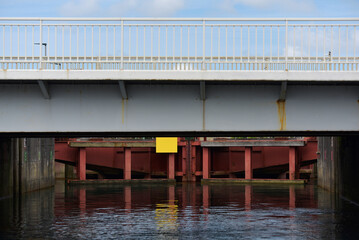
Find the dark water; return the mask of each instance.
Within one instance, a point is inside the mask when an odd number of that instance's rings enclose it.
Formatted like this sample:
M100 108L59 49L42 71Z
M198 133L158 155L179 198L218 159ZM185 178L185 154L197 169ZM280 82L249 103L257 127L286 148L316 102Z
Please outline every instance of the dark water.
M333 195L312 185L302 186L269 186L217 185L179 184L175 186L159 185L100 187L67 187L59 182L54 189L48 189L27 194L21 199L6 199L0 200L0 239L167 239L327 239L359 239L359 225L357 219L359 215L359 207L345 200L335 199Z

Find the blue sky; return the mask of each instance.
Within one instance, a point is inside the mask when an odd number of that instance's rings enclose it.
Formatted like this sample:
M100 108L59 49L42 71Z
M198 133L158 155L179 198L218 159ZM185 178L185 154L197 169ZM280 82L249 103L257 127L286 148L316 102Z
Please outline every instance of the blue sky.
M0 12L0 17L358 17L359 9L359 0L253 0L55 0L0 0L1 7Z

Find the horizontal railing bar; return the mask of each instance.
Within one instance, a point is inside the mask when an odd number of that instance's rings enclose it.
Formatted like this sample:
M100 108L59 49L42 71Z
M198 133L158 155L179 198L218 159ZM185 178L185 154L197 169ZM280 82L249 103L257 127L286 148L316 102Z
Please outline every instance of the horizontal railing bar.
M69 57L71 56L65 56L60 59L57 60L59 61L62 59L99 59L99 57L97 56L91 57L87 56L86 58L81 56L77 57L78 56ZM336 56L328 57L319 57L311 56L313 57L309 57L309 59L328 59L332 60L339 59L347 59L347 57L334 57ZM161 57L156 56L152 56L152 59L164 58L173 59L180 59L181 57L175 56L176 57L170 56L159 56ZM213 59L227 59L233 59L233 57L234 56L226 56L228 57L223 56L217 57L219 56L212 56ZM189 56L183 56L182 55L182 59L189 59L193 58L202 59L203 57L197 56L198 57L193 56L187 57ZM288 59L308 59L308 57L304 57L298 56L294 57L288 56ZM25 57L26 56L20 56L20 58L37 59L39 59L38 55L33 58L34 57L29 56ZM133 56L129 57L127 56L122 57L125 59L132 58L144 58L144 56ZM285 57L283 56L277 57L279 56L272 56L272 59L285 59ZM240 56L235 56L234 58L243 59L248 59L247 55L242 57ZM55 57L51 56L43 56L42 59L52 58L56 58ZM358 59L359 61L359 57L348 57L348 59ZM101 56L99 60L106 59L106 57L105 56ZM264 58L268 60L269 60L270 56L265 56ZM255 56L250 56L249 59L255 59ZM17 59L18 57L13 55L12 59ZM118 56L114 58L119 60L122 58ZM10 59L10 57L5 55L5 59ZM145 56L145 58L151 59L151 56ZM204 57L206 58L210 59L211 57L209 56ZM0 61L4 58L2 57L1 56ZM112 56L108 56L112 58L114 57ZM263 58L262 56L259 58ZM185 64L185 61L181 61L184 62ZM270 61L267 62L270 63Z
M345 27L348 26L359 26L359 24L288 24L288 26L303 27L311 26L312 27L322 27L324 26L329 27L334 26L332 27L337 26Z
M16 23L0 23L0 26L21 26L19 27L24 26L39 26L39 24L35 23L23 23L25 24L21 23L22 24L18 23L14 24Z
M162 62L173 63L189 63L189 60L196 59L196 57L182 57L182 61L180 61L180 57L167 57L167 61L162 61L161 59L165 60L166 57L143 57L139 56L135 57L128 57L124 56L123 59L127 62L132 59L138 59L137 63L145 61L149 63L158 63L158 59ZM327 64L343 62L345 64L347 60L354 61L359 61L359 57L331 57L333 58L325 57L326 58L320 57L294 57L288 57L287 59L291 61L303 61L304 64L307 60L315 62L316 60L321 61L325 59ZM91 61L92 57L61 57L61 58L53 62L60 63L78 62L87 63L109 63L111 62L120 63L121 58L115 58L118 60L106 60L106 57L101 57L100 59L97 57L93 57L96 61ZM243 59L237 62L238 63L248 62L248 60L256 59L256 57L242 57L238 56L234 58L232 57L212 57L213 61L211 61L209 56L204 59L198 56L196 61L192 62L199 63L205 61L205 63L218 63L218 61L223 61L220 63L236 63L236 59ZM31 63L38 62L40 58L36 57L32 58L33 57L5 57L0 59L0 63L9 62L15 62L26 61L23 63ZM285 61L285 57L272 57L273 61L268 61L270 57L265 57L263 62L263 57L253 62L268 63L277 63L277 59ZM49 62L56 57L50 57L49 60L45 57L41 57L43 62ZM67 61L61 61L62 59ZM174 59L177 62L173 62ZM321 64L325 62L320 62ZM353 63L355 62L348 62Z
M231 27L240 26L244 27L249 26L264 27L262 26L271 27L286 26L285 24L205 24L206 27L216 27L220 26L225 27ZM48 23L46 24L42 24L42 26L75 26L79 27L92 26L122 26L120 23L116 24L115 23L101 24L90 24L60 23L54 23L52 24ZM338 27L338 26L342 27L351 26L351 27L355 26L359 26L359 24L304 24L300 23L302 24L288 24L287 26L290 27L309 27L307 26L314 27ZM142 24L122 24L125 26L136 26L140 27L147 26L181 26L186 27L190 26L197 27L201 27L204 25L202 24L144 24L140 23ZM39 24L33 23L27 23L21 24L15 23L0 23L0 26L39 26Z
M234 26L285 26L285 24L205 24L204 26L208 27L215 26L231 27ZM203 24L124 24L124 26L186 26L192 26L203 27ZM109 25L111 25L110 23Z
M347 18L72 18L46 17L42 18L34 17L0 17L0 21L359 21L359 17Z

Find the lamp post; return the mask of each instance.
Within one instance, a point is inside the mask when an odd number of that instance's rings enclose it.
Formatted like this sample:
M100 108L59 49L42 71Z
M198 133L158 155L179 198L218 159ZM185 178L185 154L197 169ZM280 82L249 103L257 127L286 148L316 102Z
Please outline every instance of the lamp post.
M42 46L46 47L44 48L45 50L45 58L47 55L47 43L42 43ZM34 43L34 45L40 45L40 43Z

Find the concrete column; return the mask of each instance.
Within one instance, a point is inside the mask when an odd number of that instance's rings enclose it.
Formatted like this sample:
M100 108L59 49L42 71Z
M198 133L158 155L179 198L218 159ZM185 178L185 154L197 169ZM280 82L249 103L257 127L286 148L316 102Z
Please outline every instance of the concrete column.
M72 179L76 179L76 176L74 172L74 166L67 164L65 164L65 179L67 180Z
M253 178L252 161L252 147L245 147L245 179L249 180Z
M203 149L203 169L202 167L203 175L203 179L209 179L210 177L210 157L209 148L205 147L201 148Z
M124 150L125 154L124 175L124 179L127 180L131 180L131 159L132 161L131 156L131 148L125 148Z
M79 180L86 180L86 148L79 148L79 155L77 165L77 176Z
M290 147L289 150L289 180L295 180L296 176L297 169L296 156L296 148L294 147Z
M175 155L174 153L170 153L168 156L168 166L167 175L168 179L175 179Z

